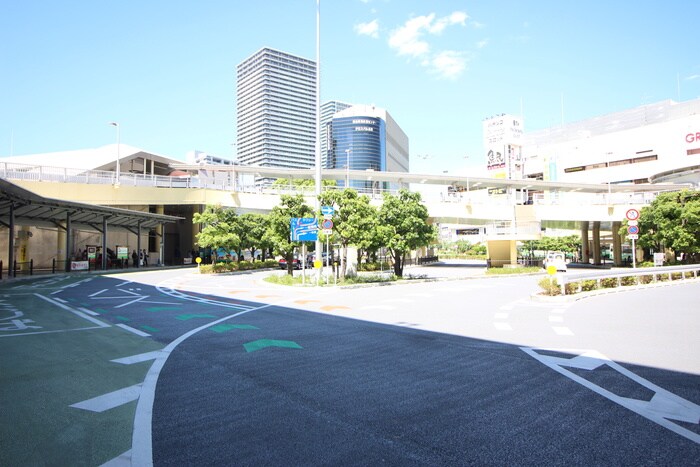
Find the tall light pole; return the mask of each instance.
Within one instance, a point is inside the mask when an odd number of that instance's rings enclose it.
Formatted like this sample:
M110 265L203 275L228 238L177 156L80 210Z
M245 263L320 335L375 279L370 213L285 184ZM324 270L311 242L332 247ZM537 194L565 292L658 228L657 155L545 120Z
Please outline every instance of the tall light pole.
M316 200L315 205L317 214L320 210L320 202L319 198L321 194L321 160L320 137L320 0L317 0L316 25L316 116L315 154L315 186ZM323 247L321 241L317 238L315 245L315 259L320 261L322 257L321 250ZM321 268L317 269L317 284L320 280L321 274ZM303 261L307 260L304 257Z
M116 122L110 122L109 124L115 127L116 127L117 135L117 144L116 167L116 184L118 185L119 184L120 174L120 127L118 123Z

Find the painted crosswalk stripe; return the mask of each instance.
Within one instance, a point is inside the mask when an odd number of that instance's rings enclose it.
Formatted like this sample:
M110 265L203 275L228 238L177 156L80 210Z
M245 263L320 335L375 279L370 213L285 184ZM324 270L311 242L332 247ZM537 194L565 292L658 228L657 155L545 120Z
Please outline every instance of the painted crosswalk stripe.
M567 327L559 326L553 326L552 328L555 332L556 334L564 336L565 335L572 336L574 335L572 331Z
M90 399L72 405L69 407L100 413L105 411L125 404L136 400L140 397L142 383L121 389Z
M564 321L564 317L560 316L554 316L550 315L549 318L549 322L562 322Z
M511 325L509 323L495 322L494 325L496 329L504 331L510 331L513 329Z

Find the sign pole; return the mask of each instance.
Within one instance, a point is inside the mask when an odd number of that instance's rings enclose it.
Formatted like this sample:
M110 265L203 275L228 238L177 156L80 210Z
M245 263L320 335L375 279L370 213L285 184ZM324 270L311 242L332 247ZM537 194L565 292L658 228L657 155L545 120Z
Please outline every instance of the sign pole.
M633 237L632 242L632 263L633 269L636 268L636 241Z

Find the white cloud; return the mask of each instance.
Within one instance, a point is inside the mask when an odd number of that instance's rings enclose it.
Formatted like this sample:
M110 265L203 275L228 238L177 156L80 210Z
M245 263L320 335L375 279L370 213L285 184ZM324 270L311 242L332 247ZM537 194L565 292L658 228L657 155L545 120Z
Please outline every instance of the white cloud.
M411 18L402 25L391 32L388 41L390 48L394 49L399 56L407 56L421 59L421 65L430 69L430 72L443 78L456 79L466 68L467 59L463 52L448 50L433 52L431 44L427 41L427 36L441 34L447 27L456 25L465 26L469 17L465 12L456 11L447 16L437 18L435 13Z
M488 39L484 39L482 40L477 42L476 47L479 49L485 48L487 44L488 46Z
M379 23L377 19L367 23L361 23L354 26L354 28L357 34L369 36L375 38L379 38Z
M459 77L466 68L467 61L464 52L449 51L443 51L437 54L432 58L431 69L432 72L440 77L448 79L455 79Z
M695 80L700 78L700 75L698 74L693 74L695 75L691 75L684 78L684 80L689 81Z
M425 16L421 16L409 19L404 25L391 32L389 39L389 46L397 51L398 55L406 55L418 57L428 53L430 48L429 44L425 41L420 39L423 34L422 30L429 28L436 14L432 14Z

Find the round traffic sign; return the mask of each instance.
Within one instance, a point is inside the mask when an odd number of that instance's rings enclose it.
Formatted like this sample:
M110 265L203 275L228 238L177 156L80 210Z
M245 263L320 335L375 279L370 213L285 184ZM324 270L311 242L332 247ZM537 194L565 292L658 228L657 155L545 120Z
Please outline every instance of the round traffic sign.
M202 258L201 257L197 257L195 260L196 263L199 264L202 262Z
M628 233L629 234L634 235L639 234L639 227L636 225L629 225L627 229Z
M626 212L626 218L629 220L636 220L638 219L640 214L638 210L636 209L628 209Z
M550 275L554 275L557 273L557 269L555 265L549 265L548 267L547 265L546 272Z
M330 219L324 219L321 223L321 228L325 230L329 230L333 228L333 221Z

